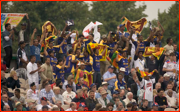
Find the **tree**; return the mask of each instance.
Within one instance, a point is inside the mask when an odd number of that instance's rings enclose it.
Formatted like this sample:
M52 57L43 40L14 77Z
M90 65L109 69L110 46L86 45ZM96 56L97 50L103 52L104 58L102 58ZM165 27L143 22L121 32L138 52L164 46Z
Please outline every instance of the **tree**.
M134 21L138 20L143 17L147 17L147 15L142 12L146 9L146 5L139 6L138 8L135 8L135 1L94 1L92 5L91 15L90 20L94 22L97 21L99 21L103 23L103 26L99 26L104 28L101 28L101 33L108 33L108 31L115 31L118 25L121 23L120 20L123 16L126 16L130 21Z

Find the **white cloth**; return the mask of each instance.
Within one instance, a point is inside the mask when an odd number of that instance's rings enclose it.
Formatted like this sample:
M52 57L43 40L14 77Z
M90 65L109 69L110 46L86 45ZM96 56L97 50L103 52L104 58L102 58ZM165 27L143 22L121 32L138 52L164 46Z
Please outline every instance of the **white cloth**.
M40 104L36 106L37 111L43 110L42 109L43 105ZM50 105L47 105L49 109L52 108Z
M72 109L70 108L68 109L64 111L72 111ZM76 109L73 111L78 111Z
M135 46L130 39L130 44L132 44L131 51L131 56L130 69L133 68L134 59L135 53ZM133 34L132 37L133 40L136 41L137 41L137 34Z
M163 68L165 68L170 70L174 69L177 69L177 65L175 61L171 62L172 61L168 60L164 63ZM165 72L169 75L170 75L171 78L174 78L175 77L175 73L171 72Z
M27 73L28 81L29 85L34 82L35 82L36 88L37 90L39 86L39 80L38 71L33 74L30 74L30 72L31 72L38 69L38 67L36 63L33 63L29 62L27 66Z
M76 37L76 33L73 33L70 35L71 39L71 44L75 43L74 42Z
M30 88L27 92L27 99L33 99L38 101L39 99L38 94L38 90L35 90L35 92L31 89Z
M9 39L9 36L5 36L4 39L7 41L9 41L10 37Z
M155 43L153 42L154 43L150 42L150 47L155 47Z
M151 79L147 80L143 79L142 80L140 83L141 89L143 87L145 91L144 94L144 98L142 99L147 99L149 101L153 101L153 84L155 83L155 79Z
M20 41L24 41L24 31L26 30L20 30L19 34L20 40Z
M168 95L166 96L168 105L169 106L171 107L172 106L177 106L176 103L176 98L172 96L173 97L169 97Z
M66 102L70 103L72 100L76 95L76 93L72 91L71 91L69 94L66 90L62 95L65 102Z
M139 58L135 61L134 62L135 69L137 67L139 67L139 70L144 71L145 60L143 59L144 60L140 60Z
M101 35L98 31L98 25L103 25L103 24L97 21L94 23L94 34L93 32L94 36L94 41L98 43L100 42L101 36Z

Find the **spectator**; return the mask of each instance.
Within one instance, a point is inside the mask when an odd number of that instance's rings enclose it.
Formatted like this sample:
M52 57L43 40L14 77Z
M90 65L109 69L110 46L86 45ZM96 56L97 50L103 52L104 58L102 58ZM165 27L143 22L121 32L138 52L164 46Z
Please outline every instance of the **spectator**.
M36 100L32 99L28 99L27 104L26 110L29 111L30 111L30 106L31 108L31 109L35 107L32 106L36 106ZM35 109L35 110L36 110L37 109Z
M58 87L54 87L53 90L55 98L55 100L65 101L63 99L63 97L60 93L60 88ZM64 102L62 102L62 105L64 105ZM54 103L55 103L55 102L54 101Z
M170 81L170 75L166 73L164 75L164 79L163 84L164 82L164 89L163 87L164 91L166 89L168 84Z
M167 92L167 97L166 95L168 105L169 107L177 109L178 107L177 108L178 102L178 101L173 95L173 91L170 89L168 89Z
M78 111L76 110L77 106L75 102L71 102L70 104L70 108L65 111Z
M167 97L168 93L167 95L168 91L168 90L172 90L173 87L172 82L169 82L167 86L166 91L164 92ZM172 95L173 97L177 98L176 92L175 91L171 91L173 92Z
M53 108L52 106L51 111L59 111L59 109L57 105L53 105Z
M25 108L25 102L26 104L25 99L25 98L20 95L20 90L19 89L15 89L15 96L14 96L10 98L13 103L14 108L16 106L14 105L18 102L20 102Z
M64 111L63 107L62 109L62 104L63 100L56 100L55 104L58 106L59 110L60 111Z
M17 101L15 105L15 107L13 111L26 111L26 109L22 106L21 102Z
M44 111L49 111L51 109L49 107L45 105L44 107L43 105L41 110Z
M84 50L83 54L84 54L83 60L83 64L84 62L86 67L85 70L87 70L89 72L91 72L93 67L93 58L92 58L87 50ZM85 41L85 43L86 43L86 42Z
M2 34L2 41L3 47L5 51L6 55L4 58L4 61L6 62L6 66L9 70L10 66L10 65L12 57L12 42L14 39L14 30L11 30L11 25L12 24L9 23L5 24L5 30Z
M107 109L107 111L113 111L113 103L109 102L111 103L108 103L106 107Z
M34 82L30 84L31 90L30 88L27 92L27 99L33 99L37 101L39 100L38 95L39 94L37 88L36 90L36 86Z
M143 110L141 111L147 111L148 107L148 100L144 99L143 99L142 103L143 103L141 108L139 108Z
M136 102L135 98L134 100L133 97L133 93L132 92L128 92L126 97L127 98L123 100L125 103L126 108L127 106L127 104L131 102ZM121 101L121 103L122 103L122 102Z
M85 108L86 107L85 103L80 103L79 106L78 110L81 109L82 111L86 111Z
M138 111L138 107L137 103L133 102L132 101L133 108L132 106L132 111Z
M40 99L41 103L36 106L37 110L38 111L42 110L43 111L48 111L49 108L50 110L51 106L53 105L49 106L51 105L48 105L47 98L45 97L43 97ZM48 107L47 108L47 110L44 110L44 106Z
M153 111L158 111L159 105L157 103L153 103L152 107Z
M133 104L132 103L128 103L127 105L127 109L124 111L132 111Z
M7 79L5 77L5 72L3 71L1 71L1 88L4 84L4 86L7 86Z
M76 90L81 89L83 88L81 87L87 87L88 89L87 85L84 84L84 79L85 78L81 77L78 79L78 83L76 85Z
M9 92L7 86L2 86L2 94L6 94L7 94L9 98L15 95L11 92ZM3 93L3 92L4 92L5 93Z
M1 101L1 110L3 110L3 108L5 105L9 105L11 111L13 111L13 108L12 103L9 99L8 101L8 95L7 94L3 94L1 98L2 98Z
M55 103L55 96L53 90L51 89L51 85L50 84L46 84L44 89L41 90L39 94L39 102L40 104L40 100L42 97L46 97L50 103Z
M179 52L177 50L177 45L175 44L173 45L174 49L174 52L176 56L176 62L180 61L179 60Z
M160 83L161 85L161 87L164 91L166 88L165 89L164 77L161 75L159 75L159 78L158 78L156 83ZM155 84L154 83L153 88L155 88Z
M121 100L117 97L113 98L114 99L113 103L114 101L113 105L114 103L113 110L115 111L117 107L116 108L116 103L117 103Z
M115 111L124 111L125 110L121 101L120 101L116 103L116 107L117 107Z
M103 75L103 79L106 83L107 81L109 85L108 84L108 88L111 92L111 94L114 89L114 84L116 80L116 74L113 73L114 67L113 66L109 66L108 69L108 71Z
M90 90L94 91L96 96L97 92L98 93L96 89L97 89L97 85L96 87L95 83L94 83L90 85Z
M27 65L27 69L28 83L29 85L34 82L36 86L37 90L39 87L39 80L38 71L42 68L40 67L38 68L36 63L35 62L36 58L33 54L31 57L30 55L30 61Z
M96 107L92 110L95 111L99 111L100 108L101 110L102 106L102 105L98 103L94 106Z
M107 104L110 102L107 98L108 93L104 90L101 92L101 97L97 99L98 101L102 106L102 107L106 108Z
M51 85L55 80L53 74L53 70L51 65L50 64L50 58L45 58L45 63L40 67L45 71L42 71L41 76L41 82L43 82L46 78Z
M10 73L10 76L7 80L7 87L13 89L17 88L15 87L20 88L20 82L17 76L17 75L16 71L12 70Z
M137 52L136 50L137 53L136 54L137 58L138 56L137 60L134 61L134 66L137 70L137 67L140 71L144 71L145 65L146 61L145 63L145 58L143 56L143 52L141 51ZM138 50L138 49L139 48L135 49ZM139 45L138 44L138 46L139 46Z
M24 48L25 48L25 42L24 41L20 41L19 43L19 47L20 47L17 51L18 63L18 67L22 68L26 68L27 64L29 63L28 58L26 52Z
M164 92L163 89L160 88L157 92L158 92L158 95L154 97L156 98L154 98L155 100L153 101L159 105L159 111L164 111L165 107L166 109L168 105L167 100L167 99L164 95L163 97Z
M95 99L96 97L97 99L101 97L101 93L104 91L108 92L102 87L99 87L98 89L98 93L95 95ZM107 92L107 97L106 98L110 101L112 98Z
M125 95L125 90L123 89L119 91L119 96L120 100L124 100L126 98Z
M153 88L153 96L154 98L157 94L157 90L161 88L161 83L156 83L155 88L154 90Z
M127 85L125 81L123 81L124 76L122 75L124 74L120 73L118 75L118 79L115 83L115 90L122 89L126 89L127 87Z
M88 98L88 94L87 96L88 92L88 88L86 87L82 87L83 92L83 96L86 100Z
M110 85L106 82L102 82L102 87L107 91L110 96L112 96L111 93L110 89L109 91L108 89L108 85Z
M96 98L95 97L95 92L92 90L89 91L89 96L85 101L85 103L88 109L88 111L92 111L95 107L97 103L98 105L98 102Z
M68 84L72 86L73 91L76 92L76 84L74 82L74 76L73 75L69 75L67 79L67 81L65 81L63 85L63 89L66 90L66 85L68 85Z
M171 38L168 38L166 41L167 45L164 46L164 47L166 50L166 55L170 55L170 53L174 52L173 41Z
M29 107L29 111L37 111L36 106L37 105L32 105ZM28 111L28 110L27 109L27 111Z
M64 102L66 105L70 105L70 104L72 100L76 95L76 93L72 91L72 86L68 84L67 86L66 84L66 91L62 94L64 101Z
M6 105L4 106L2 111L11 111L11 109L9 105Z
M49 83L47 79L42 82L42 86L41 89L44 89L46 84L50 84Z

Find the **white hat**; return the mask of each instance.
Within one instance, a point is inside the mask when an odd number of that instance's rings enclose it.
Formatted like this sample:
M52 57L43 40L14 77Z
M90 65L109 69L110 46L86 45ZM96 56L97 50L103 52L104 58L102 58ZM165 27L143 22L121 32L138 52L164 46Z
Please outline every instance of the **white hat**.
M108 83L106 82L102 82L102 85L108 85Z
M121 67L120 70L120 71L125 72L125 68Z
M165 72L164 77L170 77L170 75L166 73Z

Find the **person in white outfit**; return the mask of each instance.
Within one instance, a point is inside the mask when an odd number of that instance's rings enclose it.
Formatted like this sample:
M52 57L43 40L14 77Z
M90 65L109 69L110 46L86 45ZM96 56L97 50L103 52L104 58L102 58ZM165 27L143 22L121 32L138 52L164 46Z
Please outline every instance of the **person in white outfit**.
M30 59L30 61L27 66L27 71L28 83L29 85L34 82L36 86L36 89L39 89L39 79L38 72L41 68L40 66L39 69L36 63L35 64L36 58L35 56L31 56Z

